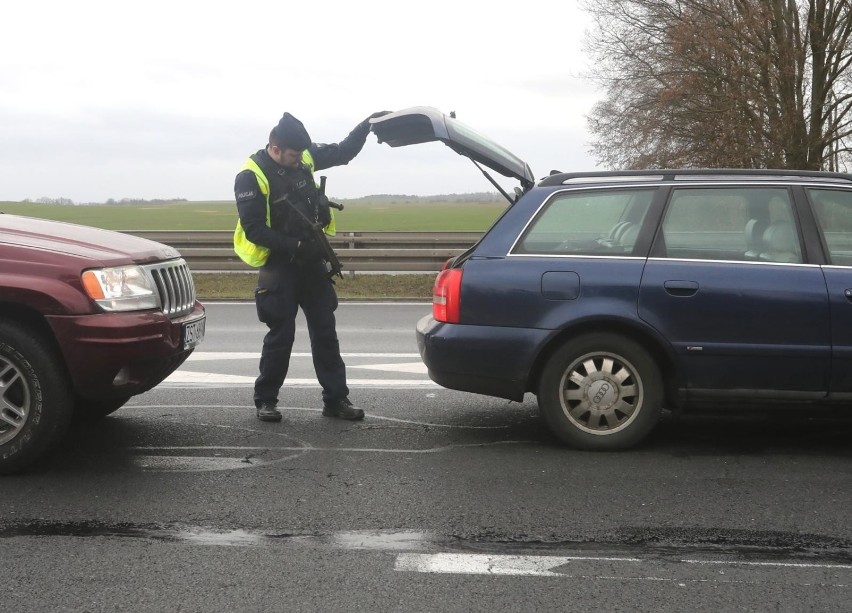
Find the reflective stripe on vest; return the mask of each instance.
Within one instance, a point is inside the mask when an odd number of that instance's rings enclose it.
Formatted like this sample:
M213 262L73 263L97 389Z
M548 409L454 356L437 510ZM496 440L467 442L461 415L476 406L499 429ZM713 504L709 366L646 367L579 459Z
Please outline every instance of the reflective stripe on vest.
M270 249L250 242L245 235L244 230L238 217L238 219L233 238L234 252L247 264L254 267L264 266L270 255ZM270 218L270 209L269 196L270 190L268 180L260 168L250 157L240 171L251 170L256 176L261 193L265 195L266 205L266 225L271 227Z

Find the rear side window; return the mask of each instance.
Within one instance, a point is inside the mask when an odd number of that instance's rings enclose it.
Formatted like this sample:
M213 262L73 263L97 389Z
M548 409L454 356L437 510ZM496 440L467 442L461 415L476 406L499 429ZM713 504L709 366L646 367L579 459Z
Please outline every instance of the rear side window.
M852 192L846 190L824 189L808 189L822 237L828 251L828 261L832 264L844 266L852 266Z
M785 188L760 188L736 187L732 188L680 188L673 190L663 223L661 241L664 258L689 259L802 263L802 253L789 190Z
M643 221L655 193L655 189L628 189L618 190L609 189L593 191L559 193L547 203L528 227L516 246L514 254L567 255L631 255Z

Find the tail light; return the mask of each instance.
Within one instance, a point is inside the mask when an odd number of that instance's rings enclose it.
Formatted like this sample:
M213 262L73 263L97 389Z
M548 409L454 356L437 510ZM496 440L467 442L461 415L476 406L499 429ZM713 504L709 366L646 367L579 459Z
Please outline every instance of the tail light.
M461 287L463 268L448 268L441 271L435 281L433 293L433 318L437 321L449 323L459 323L460 319Z

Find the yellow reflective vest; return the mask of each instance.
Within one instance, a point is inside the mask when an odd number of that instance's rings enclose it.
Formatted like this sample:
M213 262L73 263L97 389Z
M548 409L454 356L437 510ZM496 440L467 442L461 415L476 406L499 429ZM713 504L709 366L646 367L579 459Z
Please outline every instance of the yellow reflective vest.
M270 253L270 249L266 247L252 243L247 238L241 223L238 219L233 238L234 248L235 253L247 264L254 267L263 266L268 260ZM255 174L260 189L266 200L266 220L267 226L271 226L270 219L270 189L269 182L262 170L250 157L243 166L241 170L250 170ZM328 235L333 237L336 233L336 225L333 211L331 211L331 222L322 229ZM305 150L302 156L302 162L308 166L312 174L315 167L314 161L309 151Z

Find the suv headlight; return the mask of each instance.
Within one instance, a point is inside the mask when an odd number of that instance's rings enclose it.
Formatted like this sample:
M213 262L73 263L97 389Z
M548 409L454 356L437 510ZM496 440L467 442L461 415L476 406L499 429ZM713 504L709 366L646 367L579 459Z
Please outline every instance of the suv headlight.
M86 292L99 306L108 311L126 311L159 308L159 302L154 286L150 277L142 267L132 265L120 267L87 270L82 275L82 282Z

